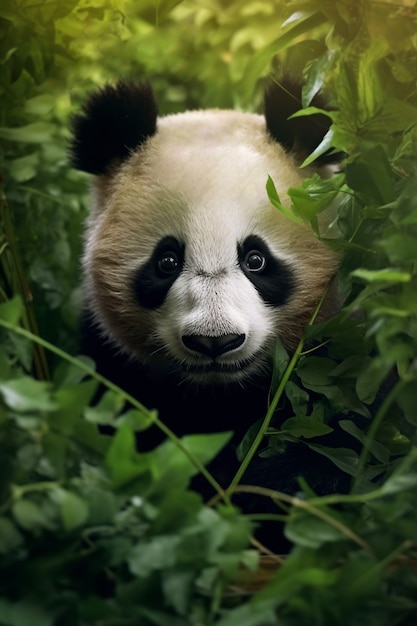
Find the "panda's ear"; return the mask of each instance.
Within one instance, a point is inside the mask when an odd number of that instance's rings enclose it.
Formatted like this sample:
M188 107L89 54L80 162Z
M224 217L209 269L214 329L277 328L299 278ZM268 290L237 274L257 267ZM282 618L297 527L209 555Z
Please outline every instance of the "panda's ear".
M302 160L317 148L330 128L331 121L329 117L323 114L315 114L287 119L302 108L301 94L302 90L302 82L286 76L278 81L272 82L267 86L264 96L264 111L267 129L271 137L282 145L285 150L300 156ZM316 162L321 165L339 161L344 155L327 152L317 158ZM310 105L325 110L330 110L327 101L322 95L318 94L313 99Z
M70 157L72 166L80 170L97 175L106 173L111 164L125 160L131 153L137 147L156 132L157 107L151 87L148 83L136 84L132 82L121 81L115 86L107 86L91 95L85 103L80 114L75 115L72 119L72 138L70 146Z

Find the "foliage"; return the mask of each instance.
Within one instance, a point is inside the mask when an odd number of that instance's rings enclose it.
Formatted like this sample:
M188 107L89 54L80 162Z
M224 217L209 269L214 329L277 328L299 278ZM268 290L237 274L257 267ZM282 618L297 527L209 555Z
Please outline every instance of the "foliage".
M0 625L14 626L154 624L240 626L334 624L406 625L416 622L416 555L417 297L417 186L416 1L256 0L245 3L223 0L69 0L59 1L3 0L0 12L0 169L2 178L0 250L1 347L0 352ZM327 456L352 477L352 493L317 498L302 480L299 498L265 492L281 503L276 516L287 520L285 531L296 547L267 586L246 603L238 569L250 572L257 568L258 552L248 549L251 520L234 510L232 488L220 506L206 507L187 487L190 479L224 443L224 436L175 438L153 414L110 385L99 406L90 406L99 379L90 363L72 358L61 349L75 351L80 295L79 257L82 228L87 206L85 177L68 169L66 153L68 118L89 88L122 75L151 76L163 113L195 106L256 107L263 80L271 73L279 77L283 67L304 74L303 115L313 112L309 102L321 87L333 97L332 127L318 153L330 147L347 155L343 171L330 181L309 177L301 187L288 192L294 205L288 219L308 220L320 237L320 211L337 197L334 227L340 235L327 241L342 253L339 285L345 304L332 320L310 324L295 354L291 358L277 345L272 405L260 432L268 434L271 453L294 441ZM358 449L329 449L312 439L328 432L328 418L336 412L344 417L343 426L358 442ZM153 452L138 455L134 447L134 433L157 422L169 439ZM275 408L285 404L292 407L293 416L278 428L274 421ZM97 424L115 423L118 432L112 439L97 433ZM247 452L242 469L256 452L260 435L241 447ZM267 187L271 202L281 210L272 180ZM362 431L355 425L358 415L367 427Z

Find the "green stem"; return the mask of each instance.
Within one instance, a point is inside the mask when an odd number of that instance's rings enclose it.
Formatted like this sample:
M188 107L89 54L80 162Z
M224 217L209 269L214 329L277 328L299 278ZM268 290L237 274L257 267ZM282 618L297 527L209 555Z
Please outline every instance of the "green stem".
M194 454L184 445L183 441L179 438L156 416L155 412L147 409L132 396L98 373L91 367L40 337L23 328L15 326L7 321L0 319L0 326L8 330L37 343L49 351L78 368L112 391L118 394L127 402L142 413L164 433L166 437L173 441L189 460L205 478L220 496L228 502L230 501L228 497L220 486Z
M29 193L32 195L36 195L52 203L54 203L60 206L63 206L63 201L56 197L41 191L38 189L29 186L17 185L16 188L18 190Z
M401 379L390 391L383 401L372 421L362 448L359 458L354 483L352 489L352 493L358 490L359 482L370 453L370 446L375 437L378 430L388 411L398 394L403 388L407 384L406 380Z
M296 366L304 347L304 338L301 338L287 366L275 393L262 424L239 468L229 486L227 493L234 488L240 481L257 451L264 437L284 392L285 387ZM315 322L324 301L328 293L330 284L321 298L308 323L307 326L312 326Z
M3 503L0 507L0 514L5 513L12 506L13 502L20 499L27 493L33 492L44 491L54 489L60 484L52 481L47 482L43 482L35 483L27 485L12 485L11 490L12 494L10 498Z
M12 269L11 270L12 278L10 286L13 292L17 291L21 297L24 304L24 314L22 318L22 322L26 328L36 336L40 334L32 303L32 297L23 269L8 208L7 200L2 190L0 193L0 216L3 223L7 245L10 255ZM43 380L49 380L49 372L46 357L41 345L37 344L33 354L34 370L38 379Z
M371 552L369 545L358 535L343 523L326 512L312 504L312 500L303 500L297 497L293 496L266 488L243 485L234 489L234 493L251 493L268 497L278 502L282 501L291 505L296 508L302 509L306 511L310 514L320 519L329 525L335 528L343 535L347 537L368 552ZM317 503L322 504L321 498Z

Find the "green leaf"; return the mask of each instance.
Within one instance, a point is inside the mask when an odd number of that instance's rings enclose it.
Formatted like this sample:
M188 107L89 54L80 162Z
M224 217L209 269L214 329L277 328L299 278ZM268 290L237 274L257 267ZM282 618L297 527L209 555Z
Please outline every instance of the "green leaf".
M123 424L112 438L111 443L105 458L105 465L109 472L113 483L116 489L121 487L141 476L150 476L152 472L152 454L148 453L139 455L136 450L136 443L134 435L131 429L127 424Z
M140 432L145 430L154 424L155 419L157 416L157 411L148 411L145 413L136 409L129 409L121 415L116 419L116 427L119 428L123 424L128 424L131 429L136 432Z
M41 116L50 114L55 106L56 102L55 98L50 94L42 94L26 100L24 107L26 112L30 114L30 115Z
M156 493L165 493L170 489L186 487L191 477L195 475L198 471L197 467L178 445L174 441L166 440L151 453L151 457L153 477L152 491ZM181 439L181 444L193 457L199 461L201 465L207 465L219 452L231 437L231 432L199 435L190 435L186 436Z
M320 597L319 591L320 587L331 586L337 577L337 571L334 569L329 569L324 566L320 567L320 560L317 559L317 551L298 547L291 553L290 558L286 559L273 578L265 587L258 592L257 602L264 600L276 598L281 599L284 604L288 598L296 598L304 595L310 586L316 591L315 596ZM305 525L312 519L310 514L305 513ZM309 605L309 612L312 610ZM316 557L312 557L315 553Z
M162 581L162 586L166 602L175 609L178 614L186 616L189 609L189 606L195 582L195 572L191 571L182 571L177 569L171 570L168 569L163 572Z
M39 166L39 155L36 151L35 153L21 157L10 162L10 176L17 182L25 182L35 177Z
M6 140L14 142L34 143L37 144L51 142L56 132L56 125L44 122L36 122L17 128L0 128L0 138Z
M253 56L247 66L247 78L250 82L250 84L254 84L265 71L265 68L269 68L271 60L276 54L294 41L297 37L309 32L326 21L326 19L320 11L298 11L294 13L294 20L290 23L294 24L289 30L285 32L270 44L264 47ZM287 20L287 25L291 22Z
M363 195L367 203L376 205L387 204L394 200L394 178L393 171L385 150L381 145L377 145L372 148L362 153L346 164L346 181L351 188Z
M33 365L33 343L27 338L14 333L15 332L10 332L8 338L10 342L11 346L11 352L18 361L26 371L30 371Z
M73 436L81 448L97 455L101 458L105 456L113 440L113 439L106 435L101 434L98 429L94 424L89 423L82 419L77 419L74 424Z
M218 621L216 626L277 626L277 617L271 601L261 601L257 597L255 602L245 604L236 608Z
M22 413L33 411L38 412L50 412L56 410L57 405L51 394L51 384L43 381L38 381L26 376L21 378L0 383L0 391L7 406L17 412Z
M162 570L174 566L177 560L177 550L182 538L177 535L167 536L158 536L146 543L140 543L133 548L129 557L128 563L131 573L141 578L149 576L150 573L156 570Z
M23 538L21 534L16 527L8 518L4 517L0 517L0 554L4 555L17 549L23 542Z
M76 422L79 420L85 411L88 403L92 401L97 389L97 382L94 380L87 380L76 384L67 386L58 390L55 394L55 399L59 407L56 416L53 417L55 427L59 429L62 434L69 435L73 433Z
M302 89L302 96L303 106L306 107L310 104L316 94L323 89L325 79L327 74L334 64L336 56L334 51L326 51L322 56L316 59L309 71Z
M379 282L398 283L411 282L412 276L409 272L388 268L376 270L368 270L359 268L361 269L354 270L351 274L352 276L360 278L370 283Z
M389 452L386 447L382 445L376 441L368 441L369 438L366 435L353 421L347 420L340 420L339 423L340 427L354 437L364 445L367 444L370 451L380 463L384 464L388 463L389 459Z
M351 475L355 475L357 469L359 457L355 451L348 448L333 448L314 443L307 443L311 449L325 456L335 464L341 470ZM308 481L308 475L307 478L307 483Z
M167 490L158 500L158 516L152 520L152 532L157 535L172 534L175 532L181 533L183 529L191 523L195 521L195 517L202 506L201 497L195 491L189 491L185 492L181 487L176 489L174 484L171 489Z
M380 244L387 254L391 262L397 263L414 262L417 260L416 237L405 233L396 233L383 239ZM401 279L396 282L407 282L405 278Z
M344 602L348 604L351 602L362 604L365 598L374 597L378 592L381 582L381 572L385 565L383 561L377 562L374 556L363 552L351 553L347 562L342 567L340 574L340 586L345 590L344 595Z
M4 350L0 346L0 380L7 380L13 376L13 372L11 360Z
M140 615L146 619L146 623L151 625L158 626L167 626L169 623L169 626L188 626L189 622L188 620L186 621L182 618L177 617L170 612L165 612L149 608L143 607L143 606L139 608Z
M28 499L20 499L15 502L12 508L12 511L15 518L20 527L31 532L35 532L40 529L50 527L49 519L46 518L42 508L36 503Z
M285 387L285 393L287 397L290 401L294 414L299 417L306 416L307 414L309 398L309 394L305 390L300 388L296 383L290 380L287 383Z
M318 158L336 146L333 129L331 127L323 138L323 139L320 143L302 163L301 167L307 167L313 163Z
M264 420L260 419L250 426L245 435L239 444L236 449L236 453L237 457L240 462L245 458L249 451Z
M320 235L317 222L317 215L331 207L332 202L336 199L339 194L344 181L344 175L340 174L328 179L323 179L316 173L311 177L305 179L299 187L289 189L288 193L293 203L292 211L303 222L309 222L312 226L317 235Z
M408 383L401 391L397 398L397 402L402 409L405 417L413 426L417 427L417 415L416 392L416 380L408 382Z
M185 448L194 456L198 458L200 462L204 465L208 464L220 451L232 437L232 432L222 432L220 433L211 433L185 436L181 440ZM175 446L174 442L169 442L169 446Z
M338 542L346 538L339 529L326 522L311 515L292 510L285 528L285 535L289 540L298 545L316 549L325 544L332 542ZM310 569L309 574L309 582L319 585L334 582L335 578L335 572L327 572L323 570L315 571Z
M5 598L0 598L0 608L1 624L5 626L53 626L55 619L53 612L48 612L42 607L40 603L28 598L17 602L13 602Z
M304 383L318 387L332 384L334 380L331 376L331 374L335 368L336 363L332 360L326 358L310 356L312 357L301 361L296 370L298 375Z
M286 217L292 220L293 222L301 224L302 220L297 217L291 210L286 208L281 202L279 196L272 178L269 175L266 186L268 197L272 205L280 211Z
M61 488L51 491L51 499L57 503L59 507L59 510L64 529L68 531L71 531L83 525L86 521L88 517L89 511L87 503L77 495L67 490Z
M125 403L125 400L122 394L117 393L111 390L107 390L96 405L91 407L87 407L84 412L85 418L90 422L97 424L114 424L116 416L120 413Z
M375 399L382 383L388 375L392 368L393 362L389 359L380 357L376 357L369 362L368 366L359 373L356 383L356 392L360 400L368 404L372 403Z
M369 365L372 359L369 357L353 354L355 355L349 356L336 366L336 367L332 372L332 376L336 377L345 378L352 378L356 379L360 373L362 371Z
M309 417L295 417L285 420L280 429L282 431L295 437L303 437L307 439L324 435L329 434L333 429L322 422L316 419Z
M284 374L289 362L289 356L282 343L279 338L277 338L274 345L273 362L273 372L270 387L269 394L272 398L278 388L281 379Z
M13 325L17 325L22 315L24 310L24 306L21 298L19 295L15 295L12 299L0 304L0 319L1 319Z
M271 52L275 54L289 44L296 40L297 37L310 32L325 21L324 15L319 11L296 11L282 24L281 28L285 28L287 25L291 25L291 28L278 37L273 43ZM265 49L269 50L269 47Z
M0 60L0 64L5 64L15 53L18 49L17 47L12 47L14 48L10 48ZM6 12L5 10L4 15L4 17L7 17Z
M54 382L61 387L76 385L82 381L87 375L83 368L76 365L75 364L62 361L56 368L54 372ZM77 361L79 361L82 366L87 366L93 371L95 371L95 366L94 361L90 358L83 355L77 357Z
M410 490L414 491L417 485L417 475L413 474L407 474L403 475L393 475L382 485L381 490L382 495L390 495L401 492Z

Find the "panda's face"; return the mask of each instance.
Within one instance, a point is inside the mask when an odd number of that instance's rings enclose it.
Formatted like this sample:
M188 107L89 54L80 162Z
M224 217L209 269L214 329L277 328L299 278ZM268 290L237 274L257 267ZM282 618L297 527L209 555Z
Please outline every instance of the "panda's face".
M241 382L269 365L270 354L277 335L289 349L294 347L337 265L336 255L314 237L309 227L298 226L269 204L265 188L268 175L272 177L283 202L287 188L300 184L302 177L294 161L267 133L263 116L226 111L201 111L169 116L158 121L158 131L113 172L99 178L95 184L95 209L89 223L84 261L88 302L106 336L129 354L152 363L163 371L198 384Z

